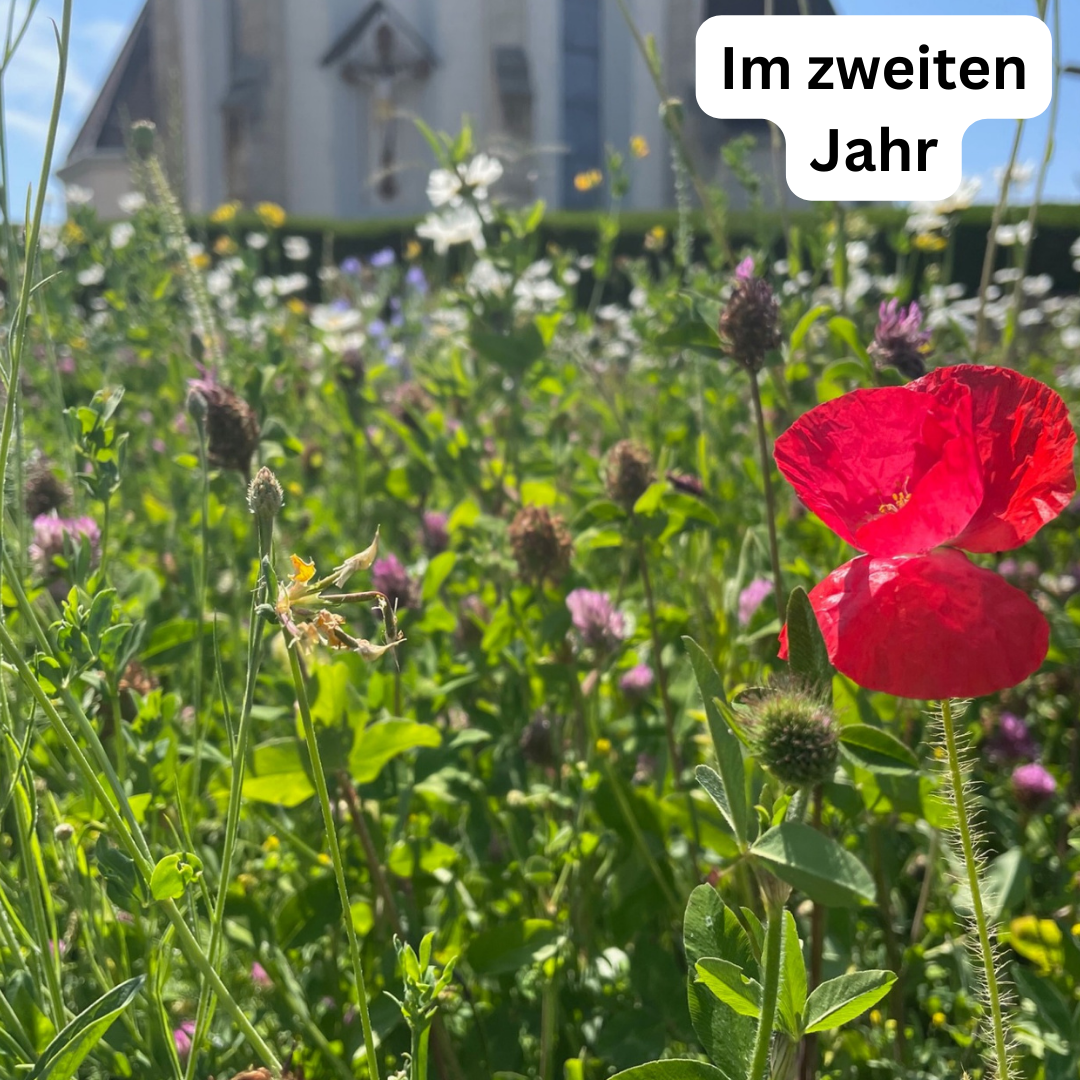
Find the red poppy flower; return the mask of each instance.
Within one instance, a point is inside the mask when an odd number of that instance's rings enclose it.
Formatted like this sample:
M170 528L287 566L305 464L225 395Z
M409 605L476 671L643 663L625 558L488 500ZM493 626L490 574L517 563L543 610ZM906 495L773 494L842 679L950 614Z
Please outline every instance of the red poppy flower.
M864 553L838 569L809 593L834 666L866 688L914 698L971 697L1013 686L1038 668L1046 654L1050 628L1030 598L991 572L974 566L958 549L992 553L1021 546L1068 505L1075 491L1073 452L1076 440L1064 401L1050 388L1006 368L963 365L939 369L907 386L855 391L809 411L776 441L775 460L804 503L836 533ZM781 638L781 657L787 656L786 629Z

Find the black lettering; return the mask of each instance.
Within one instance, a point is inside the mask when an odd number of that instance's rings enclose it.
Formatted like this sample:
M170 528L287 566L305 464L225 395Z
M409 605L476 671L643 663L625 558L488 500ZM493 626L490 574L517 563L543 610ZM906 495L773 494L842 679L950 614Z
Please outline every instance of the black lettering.
M846 158L846 166L849 171L876 171L872 156L872 144L866 139L852 139L847 144L848 149L852 151Z
M903 139L890 140L890 128L884 125L881 129L881 171L885 172L890 170L890 160L891 150L897 146L901 152L901 171L910 171L910 151L909 144Z
M752 89L752 67L759 64L761 72L761 89L771 89L771 71L773 65L779 65L781 88L785 90L789 89L789 63L785 57L775 57L771 58L761 57L747 58L743 58L743 89Z
M921 44L919 52L924 55L920 56L920 81L919 88L924 90L929 88L929 63L928 58L925 54L929 53L929 46Z
M910 77L913 73L913 67L910 60L905 57L894 57L888 61L884 67L883 76L885 83L891 88L900 90L911 87L913 81ZM902 81L897 78L897 74L908 77Z
M812 77L808 85L808 89L833 89L835 85L831 82L825 84L821 81L833 65L834 57L809 57L810 63L819 65L819 69Z
M918 171L926 171L926 154L929 148L938 146L938 140L935 139L927 140L919 138L918 143Z
M872 61L868 73L862 57L857 57L852 61L850 70L846 68L844 57L838 57L837 64L841 83L844 89L853 89L857 75L861 80L864 88L873 89L875 82L880 58L874 57Z
M1016 56L1007 58L997 57L996 62L996 89L1005 89L1005 68L1010 65L1014 66L1016 78L1016 89L1021 90L1025 88L1025 69L1023 60Z
M955 58L947 55L945 50L941 48L934 58L934 62L938 69L938 77L939 87L950 90L956 88L956 83L948 81L947 76L947 71L948 65L956 63Z
M829 150L829 156L825 164L821 164L815 159L811 161L811 167L817 171L822 172L827 172L835 169L838 159L838 128L831 128L829 132L830 139Z
M724 89L729 90L734 89L734 48L728 45L724 50L725 59L724 62Z
M960 80L967 89L984 89L988 84L989 65L985 59L980 57L969 57L961 64L959 74ZM978 76L983 78L977 79L971 76Z

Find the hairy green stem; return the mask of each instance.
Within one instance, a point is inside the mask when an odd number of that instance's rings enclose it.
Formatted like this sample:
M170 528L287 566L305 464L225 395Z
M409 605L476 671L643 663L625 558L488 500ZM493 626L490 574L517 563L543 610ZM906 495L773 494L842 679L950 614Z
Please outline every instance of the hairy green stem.
M380 1080L362 962L351 911L351 907L337 832L332 810L305 683L299 660L297 643L292 643L288 650L293 681L314 780L323 818L342 909L356 985L357 1003L361 1019L370 1080ZM424 1059L426 1063L426 1039L424 1045Z
M959 758L951 702L944 698L941 703L942 721L947 753L947 763L965 866L990 1004L995 1058L997 1067L997 1080L1008 1080L1011 1076L1000 991L981 888L978 862L967 814L964 780Z
M750 379L758 439L768 525L770 552L776 604L781 621L785 618L785 601L779 555L776 522L775 500L773 491L771 473L771 459L769 454L762 402L756 372L750 372Z
M784 910L782 905L770 903L767 909L767 923L764 956L765 966L761 1012L755 1043L754 1053L747 1080L764 1080L768 1066L779 993Z

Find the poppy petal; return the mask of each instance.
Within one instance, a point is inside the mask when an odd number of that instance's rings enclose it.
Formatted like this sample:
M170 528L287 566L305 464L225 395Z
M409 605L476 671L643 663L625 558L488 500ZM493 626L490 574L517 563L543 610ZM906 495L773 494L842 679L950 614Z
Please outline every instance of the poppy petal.
M962 384L951 384L934 394L912 395L905 386L857 390L811 409L775 441L775 460L804 503L832 530L861 551L884 556L925 552L952 540L963 531L983 500L981 471L974 440L970 394Z
M973 552L996 552L1020 547L1067 506L1076 492L1073 457L1076 440L1066 404L1056 392L1041 383L1008 368L974 365L958 365L938 369L906 387L936 395L949 383L960 383L971 390L974 430L982 467L984 493L981 505L954 544Z
M928 555L887 558L861 556L836 569L808 595L817 616L830 658L838 670L865 688L914 699L934 699L982 696L1016 685L1039 668L1048 650L1049 624L1027 594L1005 582L999 575L974 565L961 553L951 549L940 549ZM787 656L786 627L781 640L781 659Z

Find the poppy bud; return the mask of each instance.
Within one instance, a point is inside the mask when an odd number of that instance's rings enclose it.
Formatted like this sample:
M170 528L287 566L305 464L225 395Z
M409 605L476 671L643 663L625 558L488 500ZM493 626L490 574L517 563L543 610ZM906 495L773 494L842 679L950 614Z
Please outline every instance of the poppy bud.
M514 557L521 575L525 580L535 583L546 581L556 582L564 576L569 568L572 546L572 539L561 516L552 514L547 507L527 506L518 511L509 528L509 537Z
M28 465L25 482L24 497L27 516L32 520L40 516L62 511L70 498L70 488L56 477L47 458L39 455Z
M771 286L763 279L740 273L735 281L731 295L719 319L718 332L723 349L750 372L757 372L762 368L767 352L780 347L779 307Z
M755 753L760 763L784 784L803 787L831 780L840 754L837 726L831 714L819 701L797 690L769 690L754 703L750 727Z
M647 448L630 440L623 440L615 445L609 453L606 470L606 485L609 496L629 511L633 509L635 504L656 478L652 457Z

